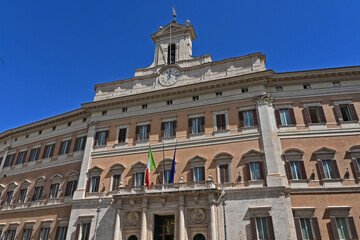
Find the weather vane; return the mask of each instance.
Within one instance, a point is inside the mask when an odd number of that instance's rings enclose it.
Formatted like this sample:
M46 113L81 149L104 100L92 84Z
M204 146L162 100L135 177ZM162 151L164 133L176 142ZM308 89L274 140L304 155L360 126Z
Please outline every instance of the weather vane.
M175 22L176 20L176 10L173 6L172 8L174 20Z

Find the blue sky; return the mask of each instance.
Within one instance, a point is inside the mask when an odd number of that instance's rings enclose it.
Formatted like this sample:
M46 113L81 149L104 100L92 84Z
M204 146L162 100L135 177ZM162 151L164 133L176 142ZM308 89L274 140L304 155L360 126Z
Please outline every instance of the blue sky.
M0 1L0 103L0 132L79 108L82 103L92 101L94 94L93 85L133 77L135 68L149 66L153 60L154 46L150 35L158 30L159 26L164 26L172 20L172 6L176 6L178 22L184 24L188 18L194 27L198 38L193 43L193 56L199 56L210 52L214 61L259 52L266 54L267 58L266 68L279 72L360 65L360 1L356 0L318 0L288 1L268 0L246 1L181 0L141 0L131 1L109 0L104 1L82 0L64 0L60 1L38 0L34 1L26 0Z

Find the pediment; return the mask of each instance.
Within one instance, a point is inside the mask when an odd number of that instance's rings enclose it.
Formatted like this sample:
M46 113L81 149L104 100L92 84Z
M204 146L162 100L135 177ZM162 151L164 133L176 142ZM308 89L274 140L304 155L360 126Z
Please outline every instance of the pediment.
M79 171L74 170L70 172L66 175L69 177L79 176L77 175L79 175Z
M19 185L15 182L12 182L8 184L8 189L13 189L17 187Z
M148 165L142 162L138 161L138 162L132 165L131 168L135 168L133 169L138 168L144 168L144 170L147 166Z
M301 150L296 148L292 148L285 150L283 153L283 155L290 156L297 155L295 156L299 155L303 155L305 153Z
M221 152L221 153L216 154L214 158L216 160L232 160L233 158L233 156L229 153L225 152Z
M192 163L201 162L205 162L207 159L198 155L195 156L188 160L190 161L187 162Z
M103 169L97 166L95 166L91 168L88 170L89 173L100 172L100 173L103 172Z
M21 182L21 186L24 187L28 186L32 183L28 180L26 179Z
M42 176L40 177L39 177L34 181L37 183L41 182L45 182L46 181L46 177Z
M57 173L58 174L53 175L51 178L51 180L58 180L63 178L63 176L62 175Z
M323 147L314 152L315 155L328 154L335 154L336 152L337 151L326 147Z
M187 31L189 32L192 39L192 40L196 39L196 35L193 26L189 24L191 23L189 21L185 24L187 25L178 24L176 21L172 21L164 27L160 27L158 31L151 35L153 39L162 36L171 34L170 33L170 25L172 34L176 34L178 32Z
M124 170L126 167L123 165L119 163L115 163L117 164L112 164L114 165L110 166L110 170Z
M265 153L252 149L250 150L244 154L243 153L243 157L247 158L249 157L260 156L261 156Z
M346 151L349 153L360 153L360 145L355 145L351 147Z

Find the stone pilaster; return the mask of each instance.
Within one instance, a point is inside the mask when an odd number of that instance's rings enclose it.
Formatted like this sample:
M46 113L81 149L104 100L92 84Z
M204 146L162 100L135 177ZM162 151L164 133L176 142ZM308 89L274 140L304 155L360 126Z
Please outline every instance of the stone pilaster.
M122 240L121 223L121 216L122 210L119 208L116 209L115 219L114 236L113 240Z
M96 132L96 122L93 122L88 125L88 130L85 149L84 148L84 153L81 168L79 177L77 190L75 191L73 199L82 199L85 197L85 193L87 180L87 174L91 161L91 154L93 147L94 143L94 139Z
M208 199L209 206L210 218L210 222L208 227L209 229L209 236L210 236L209 240L217 240L216 222L215 209L215 201L214 196L213 194L209 194Z
M3 159L0 166L0 177L1 179L4 164L6 160L7 154L8 156L8 152L10 148L11 147L7 147L5 150L5 152L3 156Z
M147 198L144 197L143 200L142 209L141 222L140 239L141 240L147 240L148 231L147 226L147 213L148 209L147 202Z
M185 209L184 204L185 206L184 200L184 196L180 196L179 199L179 225L178 223L179 229L179 239L187 240L188 239L187 235L187 231L185 225L185 219L184 212L185 214Z

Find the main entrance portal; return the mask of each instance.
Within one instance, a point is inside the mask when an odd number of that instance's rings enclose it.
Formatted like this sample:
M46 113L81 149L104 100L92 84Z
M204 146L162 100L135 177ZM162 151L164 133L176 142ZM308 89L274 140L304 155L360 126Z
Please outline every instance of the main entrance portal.
M155 215L155 219L154 238L152 239L157 240L173 240L174 238L174 215L170 215L166 216Z

